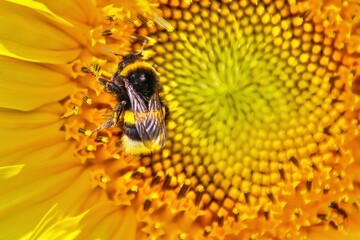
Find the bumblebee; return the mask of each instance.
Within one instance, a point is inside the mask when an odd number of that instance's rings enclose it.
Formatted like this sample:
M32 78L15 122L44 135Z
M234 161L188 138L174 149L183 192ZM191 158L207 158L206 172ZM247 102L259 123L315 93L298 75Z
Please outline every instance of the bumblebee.
M159 95L161 88L157 73L154 67L141 59L141 51L140 53L124 55L122 60L118 65L117 71L113 75L110 81L104 78L97 76L99 83L104 86L105 91L114 94L118 102L113 110L112 117L92 132L102 129L106 129L115 126L119 126L123 129L122 144L125 154L149 154L159 150L165 145L166 135L165 119L168 112L167 108L163 103ZM100 71L99 67L95 66L95 71Z

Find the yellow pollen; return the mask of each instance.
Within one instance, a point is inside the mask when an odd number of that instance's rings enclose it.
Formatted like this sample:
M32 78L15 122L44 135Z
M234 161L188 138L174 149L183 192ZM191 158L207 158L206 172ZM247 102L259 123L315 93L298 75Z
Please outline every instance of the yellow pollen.
M178 236L178 238L179 240L183 240L187 239L188 235L189 234L184 233L180 233Z
M129 193L137 193L139 188L139 186L138 185L134 185L130 187L132 188L129 189Z
M87 146L86 149L88 152L91 152L96 150L96 147L95 146L90 144L90 145Z
M101 176L100 179L99 179L101 183L107 183L111 180L110 179L104 176Z

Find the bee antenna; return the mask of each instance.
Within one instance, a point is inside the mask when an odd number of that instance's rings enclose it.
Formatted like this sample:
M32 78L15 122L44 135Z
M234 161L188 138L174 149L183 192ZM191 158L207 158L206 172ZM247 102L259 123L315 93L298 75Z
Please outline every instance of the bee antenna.
M124 57L122 54L118 53L115 52L107 48L103 47L101 48L106 51L115 55L116 56L120 56Z
M141 54L143 51L145 47L148 42L149 41L145 39L143 42L143 44L141 48L135 55L141 55Z
M115 55L116 56L120 56L125 57L125 56L119 53L113 51L107 48L104 47L100 47L104 50ZM145 47L148 42L148 40L144 40L143 43L143 44L140 50L136 53L133 55L141 55L141 54L143 51Z

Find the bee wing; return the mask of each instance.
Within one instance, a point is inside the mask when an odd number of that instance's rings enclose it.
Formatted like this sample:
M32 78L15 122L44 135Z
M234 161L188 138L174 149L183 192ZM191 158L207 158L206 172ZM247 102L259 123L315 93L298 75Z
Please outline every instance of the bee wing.
M125 81L125 86L127 90L131 104L132 111L134 115L135 121L135 126L138 133L142 141L146 146L150 146L150 143L155 143L162 147L164 146L166 138L166 131L164 118L164 114L162 110L162 106L158 94L154 94L149 101L148 105L144 98L134 90L132 86Z
M148 113L146 117L145 121L142 122L145 124L139 124L139 128L137 125L136 127L138 131L140 136L142 136L141 132L145 131L150 138L150 141L157 143L159 146L163 147L165 143L166 137L165 118L161 103L158 94L154 94L150 100L148 104ZM135 120L136 118L136 113L135 115ZM143 121L139 121L140 123Z

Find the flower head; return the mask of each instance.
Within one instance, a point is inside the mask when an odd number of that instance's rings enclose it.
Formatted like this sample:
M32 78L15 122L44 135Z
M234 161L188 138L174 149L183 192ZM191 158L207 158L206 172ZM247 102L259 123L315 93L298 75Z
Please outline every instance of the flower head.
M74 11L66 11L57 3L12 1L1 3L5 10L1 44L2 61L7 67L3 80L7 79L1 96L3 137L10 140L3 145L0 155L7 158L0 172L7 182L0 190L8 193L0 206L4 211L0 216L8 222L0 229L10 236L23 236L37 226L29 218L39 219L55 204L67 217L63 219L77 238L130 239L299 239L339 238L344 235L356 239L359 233L356 227L359 221L359 138L360 34L358 30L360 5L357 1L239 1L145 1L66 3ZM102 66L98 76L110 80L123 54L139 51L145 41L144 60L155 66L163 89L161 96L171 113L167 121L167 138L164 148L152 154L142 156L125 154L119 142L124 133L120 127L91 132L110 117L118 100L105 91L93 75L94 66ZM8 227L20 219L27 223L20 232ZM23 35L28 26L37 26L30 35ZM44 41L46 35L52 41Z

